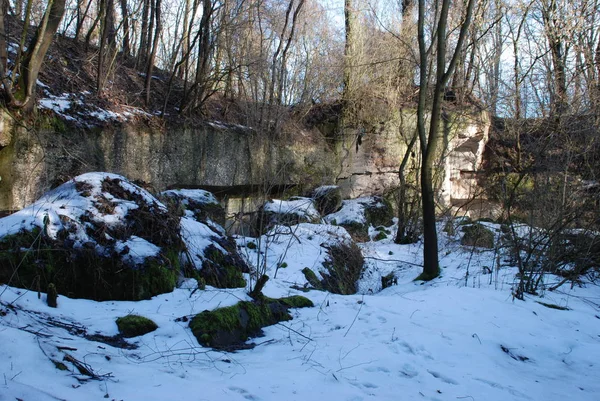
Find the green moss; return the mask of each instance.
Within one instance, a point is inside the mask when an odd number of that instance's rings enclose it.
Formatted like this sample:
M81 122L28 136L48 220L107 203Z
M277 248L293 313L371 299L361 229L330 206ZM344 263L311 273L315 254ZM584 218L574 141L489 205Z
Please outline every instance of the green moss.
M302 270L302 271L307 281L312 287L316 289L321 290L323 287L321 282L316 275L310 268L306 267Z
M204 250L206 259L203 263L202 269L199 273L201 277L205 279L206 284L219 288L242 288L247 285L242 273L242 269L245 265L240 256L231 252L225 254L219 249L212 244Z
M440 270L438 266L437 272L436 272L433 274L428 274L424 272L422 273L413 280L415 281L430 281L440 276Z
M388 236L385 232L381 231L374 237L373 241L380 241L388 238Z
M339 225L344 227L350 235L354 241L359 242L365 242L369 240L368 229L368 224L365 224L357 222L348 222Z
M190 322L190 328L201 345L215 348L228 349L238 347L250 337L261 335L262 328L283 321L291 320L288 310L288 306L278 300L272 300L265 298L260 301L243 301L231 306L203 312L195 316Z
M255 242L251 241L246 244L246 246L247 248L253 250L257 249L257 246Z
M42 234L39 228L2 238L0 242L0 280L10 285L37 291L48 288L54 282L56 292L70 297L98 300L133 300L146 299L158 294L172 291L175 286L179 271L178 253L174 250L168 251L163 255L148 259L145 265L135 269L127 265L119 257L104 257L97 254L95 250L84 247L76 249L67 246L63 241L53 240Z
M365 216L369 224L376 226L391 226L393 223L393 209L389 201L384 198L380 197L375 197L374 201L370 204L365 205Z
M288 307L291 308L297 308L312 307L314 306L313 302L309 299L305 297L297 295L296 296L292 296L281 298L278 301L284 304Z
M155 322L145 317L137 315L126 315L128 316L120 317L116 321L119 331L123 337L127 337L127 338L140 336L156 330L158 327Z
M479 223L468 226L464 226L462 229L464 234L461 240L461 244L467 246L471 246L489 248L494 248L494 244L495 240L493 232Z

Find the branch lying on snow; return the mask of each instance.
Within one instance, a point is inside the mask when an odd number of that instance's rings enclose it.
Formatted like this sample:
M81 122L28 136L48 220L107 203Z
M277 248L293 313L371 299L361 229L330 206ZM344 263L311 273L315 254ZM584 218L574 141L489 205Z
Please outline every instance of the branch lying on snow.
M383 259L375 257L369 256L364 256L365 259L371 259L384 262L393 262L402 263L410 265L419 267L423 267L423 265L421 264L410 262L402 260L394 259Z
M81 382L91 379L96 380L103 380L113 377L112 373L100 374L94 371L94 369L88 364L77 359L63 350L67 349L74 350L73 348L54 345L50 346L55 347L58 352L64 354L63 360L61 361L53 359L44 349L38 336L37 340L39 348L46 357L54 364L57 369L64 370L68 370L67 366L62 361L65 361L71 363L81 375L86 376L85 378L80 377L76 377L77 380Z

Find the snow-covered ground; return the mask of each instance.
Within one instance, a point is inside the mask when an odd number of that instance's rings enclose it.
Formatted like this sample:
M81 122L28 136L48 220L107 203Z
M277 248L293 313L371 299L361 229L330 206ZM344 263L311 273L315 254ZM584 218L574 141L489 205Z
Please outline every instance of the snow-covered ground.
M396 245L389 239L361 244L368 268L359 284L361 295L341 296L318 291L302 292L290 288L306 284L300 269L320 264L325 252L322 244L341 234L338 227L304 224L262 238L257 249L245 245L257 239L237 238L241 251L254 265L266 256L270 279L265 288L266 295L273 297L295 294L307 295L317 306L291 311L295 319L266 328L264 337L251 340L258 346L231 354L200 347L188 327L187 319L204 310L231 305L248 297L245 289L194 291L193 279L172 292L139 302L98 302L58 297L58 309L46 307L45 295L0 285L0 400L183 400L469 400L476 401L557 400L599 400L600 383L600 289L592 284L573 288L565 287L520 301L512 298L515 270L508 267L497 268L494 252L468 249L459 245L458 238L441 235L441 277L427 284L412 281L420 272L421 245ZM156 331L128 341L139 347L129 350L86 339L82 333L110 336L118 334L115 318L133 313L145 316L159 324ZM381 291L381 275L394 272L399 283ZM83 375L69 361L71 357L84 365L95 377ZM551 309L535 301L567 307L568 311ZM69 370L58 370L51 360L63 361Z

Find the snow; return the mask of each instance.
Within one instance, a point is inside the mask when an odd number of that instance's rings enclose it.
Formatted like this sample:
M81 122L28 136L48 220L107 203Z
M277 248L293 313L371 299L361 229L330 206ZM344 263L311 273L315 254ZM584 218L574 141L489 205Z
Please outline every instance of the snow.
M397 245L390 239L360 244L369 266L359 283L361 294L342 296L319 291L301 292L290 287L305 285L302 267L318 268L326 254L326 245L351 239L342 227L306 223L290 227L277 227L260 238L237 237L241 251L255 267L266 261L266 273L271 277L264 290L266 296L277 297L298 294L311 298L316 307L293 310L293 320L265 328L265 336L251 340L257 347L229 354L200 347L185 321L201 311L227 306L248 298L245 289L198 289L193 278L172 292L139 302L97 302L58 296L58 309L46 306L45 295L0 285L0 401L19 399L30 400L168 400L176 397L183 400L391 400L562 401L596 401L600 390L600 288L588 281L572 288L566 286L518 301L512 297L516 271L514 267L498 266L495 251L461 247L458 234L449 237L440 230L440 255L441 277L427 283L412 281L420 272L422 244ZM54 205L66 205L71 216L90 206L64 188L46 195L45 202L34 204L23 213L0 220L0 236L24 224L39 224L46 212L52 224L57 224ZM122 349L86 338L73 327L107 336L117 335L116 318L133 313L155 320L158 330L129 340L138 349ZM202 250L211 234L210 227L188 218L182 218L182 232L189 247ZM84 363L98 376L94 379L83 376L63 357L67 354ZM380 277L393 272L399 283L381 291ZM71 371L57 370L50 359L63 362ZM565 311L548 308L537 301L568 307ZM251 241L259 244L257 250L246 247ZM560 279L547 275L548 285ZM498 231L500 226L486 223L486 227Z
M311 198L300 198L300 197L293 200L286 201L282 200L273 199L264 204L264 211L280 214L287 214L291 215L304 216L310 220L320 219L320 213L317 211Z
M332 190L340 188L338 187L340 186L332 185L323 185L314 189L313 194L314 197L318 197L323 195Z
M143 264L146 258L156 256L160 251L159 247L142 238L136 236L132 236L126 241L117 241L115 248L119 253L123 252L127 249L128 251L124 257L126 261L136 265Z
M364 224L366 223L366 219L364 211L365 204L372 202L373 198L366 197L362 198L358 198L349 200L344 200L342 203L342 208L337 212L325 216L324 220L329 223L344 224L352 223L354 222Z
M204 251L209 245L213 245L224 254L229 253L214 241L214 237L218 236L208 225L197 221L193 218L189 217L183 217L180 222L181 228L181 236L187 248L187 254L196 268L201 270L204 257Z
M198 189L178 189L174 190L168 190L161 193L161 195L182 199L182 201L186 206L190 200L200 204L219 204L219 203L215 196L211 193L207 191Z
M36 227L44 230L51 238L56 239L59 232L64 228L68 228L69 239L74 241L74 248L80 247L87 243L94 243L99 253L110 253L86 233L86 224L81 217L87 213L92 222L99 222L108 227L117 227L124 224L125 217L130 211L139 207L135 202L114 197L108 193L102 191L102 183L105 179L118 180L121 188L130 193L139 195L143 201L158 210L167 211L166 207L146 191L129 183L125 178L117 174L93 172L78 176L53 190L48 192L35 202L21 210L0 220L0 237L16 234L24 230L30 230ZM125 241L116 241L115 249L123 254L124 259L131 262L138 263L148 256L155 256L158 252L158 247L140 238L133 236ZM102 198L111 203L112 209L109 214L102 211L99 203ZM77 189L77 185L86 184L88 193L84 197Z
M103 109L94 105L85 102L86 96L90 95L90 92L85 91L78 94L74 93L64 93L60 95L54 95L48 92L49 87L38 80L37 84L43 88L46 97L38 99L38 108L50 110L62 118L82 126L93 127L95 122L103 123L112 121L123 122L129 121L137 116L151 117L153 115L139 108L125 105L119 106L125 110L119 112ZM71 108L75 105L77 107Z

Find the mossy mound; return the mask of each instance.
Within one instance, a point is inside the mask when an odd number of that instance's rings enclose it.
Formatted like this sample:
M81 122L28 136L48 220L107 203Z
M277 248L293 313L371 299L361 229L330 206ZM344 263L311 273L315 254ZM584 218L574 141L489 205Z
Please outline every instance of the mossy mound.
M324 217L326 222L344 227L351 236L355 242L365 242L370 240L369 231L370 226L376 227L381 226L387 227L393 225L393 209L390 203L382 197L376 196L347 200L343 201L342 208L337 212Z
M394 214L393 209L390 203L383 197L376 196L372 198L370 202L365 202L364 205L365 209L364 210L367 223L375 227L379 226L383 226L387 227L393 225L393 220Z
M155 295L172 291L175 286L179 272L178 255L159 255L146 259L144 263L133 268L116 253L108 256L99 255L95 247L74 248L69 241L54 240L42 234L40 228L5 237L0 240L0 281L9 285L36 291L44 291L53 283L57 293L73 298L83 298L101 301L106 300L135 300L148 299Z
M357 282L363 273L364 265L364 259L360 249L354 242L340 242L340 243L329 246L327 251L328 256L323 263L323 269L320 269L321 281L317 276L310 268L306 267L302 271L309 284L315 289L324 290L333 293L345 295L354 294L357 292Z
M239 253L234 239L217 232L214 228L204 223L196 221L190 218L185 217L181 219L182 231L182 237L186 246L187 263L185 269L185 275L201 280L204 284L219 288L234 288L245 287L246 283L242 273L250 273L249 266Z
M225 226L226 216L225 211L214 195L208 191L197 189L180 189L178 190L169 190L161 193L161 199L166 199L169 206L176 209L182 208L191 212L196 220L202 222L213 221L221 226Z
M319 223L321 217L314 204L312 199L301 197L293 197L286 201L274 199L267 202L262 206L257 213L255 227L256 232L263 235L276 225L291 226L303 223Z
M225 254L214 245L211 245L204 250L205 258L199 275L204 279L206 284L219 288L240 288L246 286L246 282L243 276L243 272L249 273L249 267L237 252L229 252Z
M140 336L155 331L158 327L155 322L145 317L137 315L129 315L117 318L116 322L119 331L122 336L128 338Z
M470 246L486 248L494 248L495 242L495 237L493 232L481 224L477 223L472 225L461 227L464 234L461 240L461 244L465 246Z
M262 328L284 321L293 319L289 313L289 308L306 307L313 307L312 301L300 296L295 296L279 299L264 298L257 301L242 301L232 306L216 309L212 311L205 311L197 315L191 320L189 325L194 335L201 345L218 349L232 350L248 347L244 345L248 338L262 335Z
M184 246L179 234L179 218L168 212L167 208L146 191L117 175L105 173L88 173L75 178L47 193L31 206L0 220L0 281L10 285L44 292L50 283L54 284L58 293L70 297L100 300L133 300L146 299L158 294L173 291L179 272L179 255Z
M325 215L333 213L337 211L341 208L342 204L342 196L340 187L331 185L332 186L322 186L317 188L313 191L312 196L315 206L321 215Z

